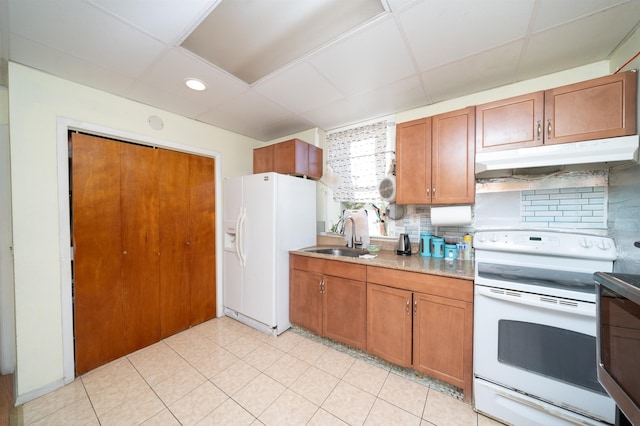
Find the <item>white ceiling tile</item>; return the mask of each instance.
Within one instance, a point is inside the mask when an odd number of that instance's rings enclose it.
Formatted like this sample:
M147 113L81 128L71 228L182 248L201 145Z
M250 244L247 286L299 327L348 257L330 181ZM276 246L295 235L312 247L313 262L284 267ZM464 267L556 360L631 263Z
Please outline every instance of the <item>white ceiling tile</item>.
M137 26L167 44L174 44L184 36L201 18L203 14L209 11L218 0L190 0L186 1L164 0L142 1L120 0L87 0Z
M405 79L371 91L352 96L349 99L350 103L359 109L365 118L372 118L397 112L411 109L426 105L429 103L419 79L415 75Z
M331 83L341 91L348 95L354 94L385 85L416 73L396 25L394 19L384 19L366 29L334 45L330 48L311 57L309 61L319 72L326 76Z
M319 127L327 131L372 118L362 114L360 106L352 102L349 98L345 98L326 106L321 107L315 110L304 113L303 117L314 123Z
M149 105L190 118L194 118L209 110L210 108L204 99L196 99L201 92L195 92L192 96L178 95L174 93L170 93L157 87L138 82L124 93L121 95L128 98L136 100L139 102Z
M568 22L575 20L577 18L626 2L626 0L540 0L540 5L538 9L532 31L534 33Z
M516 41L467 58L462 59L428 71L422 74L426 89L433 102L437 102L505 85L513 82L519 55L524 41Z
M112 93L124 93L133 82L132 77L102 68L75 56L69 55L22 37L12 34L9 39L9 43L12 54L12 61L30 66L37 69L43 69L51 74L67 80Z
M342 93L333 86L307 62L301 62L293 66L278 73L272 77L262 81L253 87L257 91L277 102L289 110L301 113L311 110L335 101L344 96Z
M402 11L399 18L405 31L420 70L427 70L456 60L525 37L535 0L490 0L484 1L432 0L419 3Z
M41 44L92 63L106 69L113 70L131 76L135 76L151 64L155 57L164 49L164 45L148 35L137 30L106 13L80 0L49 1L29 0L10 0L9 10L12 33Z
M609 10L533 35L528 44L520 64L517 76L518 80L523 80L595 62L608 57L615 49L623 38L637 25L640 14L640 1L633 1Z
M143 84L156 87L164 91L186 98L191 98L193 102L206 104L210 108L217 106L240 95L249 89L248 85L193 56L192 54L181 48L177 47L169 50L149 69L143 74L139 80ZM207 90L200 92L195 92L187 87L184 83L186 78L196 78L204 82L207 86Z
M246 135L260 140L271 140L276 139L284 135L290 135L304 131L314 127L314 124L299 116L292 114L284 119L277 121L262 124L258 126L252 126L247 128ZM314 141L306 141L310 143Z
M225 116L249 123L255 126L272 121L277 121L282 120L291 115L291 112L270 100L255 92L249 91L229 101L205 114L205 115L218 112L222 112Z

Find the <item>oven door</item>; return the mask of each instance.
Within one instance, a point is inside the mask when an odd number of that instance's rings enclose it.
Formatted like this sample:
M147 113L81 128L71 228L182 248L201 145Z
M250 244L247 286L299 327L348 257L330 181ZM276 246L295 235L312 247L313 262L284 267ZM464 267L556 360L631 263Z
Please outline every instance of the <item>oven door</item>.
M575 301L511 290L475 285L474 307L476 320L474 324L474 371L476 377L590 417L614 422L615 405L598 383L596 373L596 360L595 323L596 307L594 303Z

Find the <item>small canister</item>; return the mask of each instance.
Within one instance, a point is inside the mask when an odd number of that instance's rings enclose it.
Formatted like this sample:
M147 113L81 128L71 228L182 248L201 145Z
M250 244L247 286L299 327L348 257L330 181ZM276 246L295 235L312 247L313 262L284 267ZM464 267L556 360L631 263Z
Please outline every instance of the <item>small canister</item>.
M457 259L457 246L453 244L445 244L444 246L445 258L450 259Z
M435 258L443 258L445 253L444 248L444 239L441 237L432 236L431 241L431 255Z
M420 256L426 257L430 257L431 255L431 233L429 232L421 232L420 235Z

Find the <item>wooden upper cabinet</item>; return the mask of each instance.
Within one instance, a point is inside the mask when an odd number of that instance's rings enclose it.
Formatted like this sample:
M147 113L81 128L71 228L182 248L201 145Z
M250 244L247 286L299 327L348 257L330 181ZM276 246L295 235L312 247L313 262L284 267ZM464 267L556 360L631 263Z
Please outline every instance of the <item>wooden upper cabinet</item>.
M475 199L475 107L469 107L464 109L398 124L396 131L396 200L398 204L456 204L473 203Z
M578 83L489 103L476 107L476 152L486 152L513 149L550 144L557 144L631 135L636 133L636 97L637 77L635 72L625 72Z
M398 124L396 130L396 203L401 204L429 204L431 200L431 117L420 119Z
M538 92L484 104L476 107L476 146L477 152L485 152L519 148L541 145L543 141L544 105L544 92Z
M636 95L637 77L635 72L625 72L553 89L545 91L545 144L556 144L630 135L636 133Z
M432 166L431 177L432 183L431 200L432 204L460 204L473 203L475 199L475 107L469 107L464 109L442 114L432 117Z
M269 145L264 147L253 149L253 174L271 172L275 171L274 160L274 145Z
M300 176L306 176L312 179L319 179L322 177L323 165L323 160L322 149L303 141L299 139L290 140L254 149L253 154L253 174L257 173L274 172L284 174Z

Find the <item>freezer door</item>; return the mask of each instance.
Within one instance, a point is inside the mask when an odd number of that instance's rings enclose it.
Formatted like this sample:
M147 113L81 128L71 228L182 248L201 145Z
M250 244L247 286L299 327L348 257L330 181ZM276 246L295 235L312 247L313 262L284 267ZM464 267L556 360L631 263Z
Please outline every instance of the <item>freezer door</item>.
M242 286L243 278L243 271L240 260L240 255L237 249L240 242L239 235L237 227L240 222L242 209L242 178L233 178L229 179L225 179L223 188L224 204L223 210L224 224L223 279L223 294L224 306L235 311L242 312L243 308Z
M243 179L243 209L245 213L241 242L245 263L243 274L243 314L271 327L276 327L275 304L275 241L276 237L275 216L275 195L276 181L274 172L247 176Z

